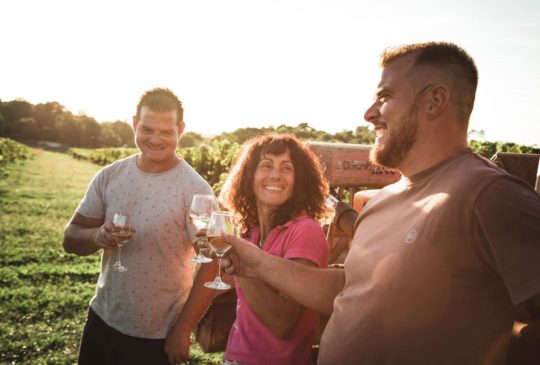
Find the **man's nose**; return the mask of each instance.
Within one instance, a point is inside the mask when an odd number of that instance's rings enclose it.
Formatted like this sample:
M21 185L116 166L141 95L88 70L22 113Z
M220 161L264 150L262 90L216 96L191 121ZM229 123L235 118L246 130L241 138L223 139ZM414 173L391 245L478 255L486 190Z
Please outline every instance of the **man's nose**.
M158 133L152 133L149 139L151 143L160 143L162 139L162 136Z
M156 134L152 134L148 139L148 143L154 146L158 146L161 145L162 141L161 136L160 138L159 134L155 133Z
M367 122L374 123L379 114L378 109L377 102L374 102L366 111L364 115L364 118Z

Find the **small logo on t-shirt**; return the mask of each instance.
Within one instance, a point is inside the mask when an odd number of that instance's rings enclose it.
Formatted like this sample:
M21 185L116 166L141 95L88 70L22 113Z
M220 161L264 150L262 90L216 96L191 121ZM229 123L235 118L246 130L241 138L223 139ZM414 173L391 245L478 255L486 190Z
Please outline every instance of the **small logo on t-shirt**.
M409 230L404 239L405 243L409 244L414 242L416 240L417 236L417 232L414 228Z

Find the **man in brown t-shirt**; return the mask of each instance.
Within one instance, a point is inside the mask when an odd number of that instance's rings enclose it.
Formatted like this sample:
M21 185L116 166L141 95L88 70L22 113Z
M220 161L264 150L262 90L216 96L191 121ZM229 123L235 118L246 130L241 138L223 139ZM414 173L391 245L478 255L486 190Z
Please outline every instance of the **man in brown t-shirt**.
M236 249L226 272L260 278L301 303L331 316L321 340L318 364L504 364L514 318L530 323L529 334L534 331L533 321L540 319L540 197L524 182L506 173L470 150L467 145L467 128L474 101L478 77L475 63L461 48L449 43L428 43L410 45L385 51L382 57L383 70L375 100L365 114L365 119L373 125L377 136L371 155L372 162L400 170L401 180L384 188L361 210L344 270L320 270L302 267L265 255L238 239L228 238ZM342 227L349 216L345 215L339 222Z

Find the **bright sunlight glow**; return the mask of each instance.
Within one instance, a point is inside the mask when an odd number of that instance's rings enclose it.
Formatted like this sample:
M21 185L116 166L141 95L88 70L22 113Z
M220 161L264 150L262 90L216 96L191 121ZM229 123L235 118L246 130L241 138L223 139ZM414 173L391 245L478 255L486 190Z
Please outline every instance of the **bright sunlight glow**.
M540 119L537 106L540 99L540 2L535 0L489 1L458 0L436 3L426 0L397 1L325 0L163 0L141 1L20 0L1 2L2 56L0 60L0 97L2 101L22 98L34 104L56 100L75 113L85 113L99 121L129 120L141 93L152 87L170 87L182 100L185 107L186 130L210 135L243 127L260 127L285 124L294 126L303 122L330 133L367 124L363 120L364 111L370 103L380 75L377 56L388 46L431 40L456 42L476 59L480 74L480 83L470 129L485 131L485 139L526 144L540 144Z

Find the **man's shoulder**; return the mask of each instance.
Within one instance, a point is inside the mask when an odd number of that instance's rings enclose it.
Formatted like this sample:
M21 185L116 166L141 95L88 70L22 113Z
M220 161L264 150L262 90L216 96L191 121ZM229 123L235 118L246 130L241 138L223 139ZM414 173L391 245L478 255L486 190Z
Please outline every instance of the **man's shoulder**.
M200 176L199 174L186 160L182 159L181 159L177 167L182 171L185 173L186 172L199 176Z
M469 201L475 201L482 196L488 195L493 196L489 191L498 191L506 195L510 193L521 193L525 188L530 190L525 181L511 174L488 159L472 151L458 159L436 178L437 182L433 184L433 189L444 188L451 196L462 197ZM498 189L502 186L505 189Z
M116 179L133 166L133 160L136 156L134 155L129 156L113 162L105 166L98 171L94 177L93 181L99 181L106 184L112 179Z
M449 176L449 181L458 184L482 184L489 183L499 178L511 176L508 172L504 170L486 158L473 151L464 154L459 158L455 159L452 163L447 165L443 175Z
M188 163L184 160L182 159L178 167L179 168L179 172L186 177L191 178L197 181L202 183L207 184L206 180Z
M136 154L119 159L105 166L100 170L103 171L110 171L122 169L130 167L133 163L135 158L136 158Z
M181 194L189 197L194 194L200 193L201 194L213 194L213 190L208 182L190 165L183 159L175 167L164 174L159 175L157 178L166 180L170 183L174 185L174 189Z

